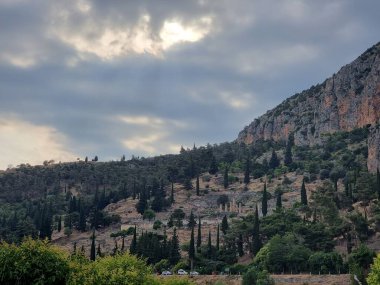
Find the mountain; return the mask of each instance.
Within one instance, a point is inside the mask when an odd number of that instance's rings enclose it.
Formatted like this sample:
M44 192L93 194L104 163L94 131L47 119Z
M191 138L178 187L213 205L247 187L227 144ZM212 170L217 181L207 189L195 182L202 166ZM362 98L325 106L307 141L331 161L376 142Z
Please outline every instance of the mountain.
M369 128L367 165L370 172L375 172L380 165L380 131L379 127L380 117L380 42L364 52L364 53L351 63L343 67L335 74L323 82L289 98L273 109L256 119L239 133L237 141L252 144L262 140L286 141L290 133L294 133L295 145L310 146L323 143L324 135L342 131L350 131L356 128L365 127Z

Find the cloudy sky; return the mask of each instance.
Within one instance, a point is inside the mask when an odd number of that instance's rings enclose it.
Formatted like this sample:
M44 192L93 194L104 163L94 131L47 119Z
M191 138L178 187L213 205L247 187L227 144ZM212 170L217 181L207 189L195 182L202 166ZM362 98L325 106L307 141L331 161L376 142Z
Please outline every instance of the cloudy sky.
M255 118L293 94L320 82L354 59L369 47L380 40L380 1L334 0L305 1L297 0L160 0L156 1L108 0L64 0L60 1L42 0L0 0L0 169L25 163L40 164L45 160L65 161L98 155L101 160L119 159L123 153L128 158L132 155L147 156L178 152L181 145L188 147L234 140L241 129Z

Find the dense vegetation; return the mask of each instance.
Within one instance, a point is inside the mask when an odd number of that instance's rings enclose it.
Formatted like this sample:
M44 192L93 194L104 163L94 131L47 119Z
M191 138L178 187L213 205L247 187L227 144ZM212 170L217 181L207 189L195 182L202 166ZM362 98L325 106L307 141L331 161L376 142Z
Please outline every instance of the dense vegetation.
M248 146L236 142L181 150L179 155L168 155L149 158L135 158L105 163L87 159L73 163L61 163L45 162L44 166L21 165L0 173L0 238L5 241L19 243L26 236L43 239L50 239L53 231L62 231L69 236L74 229L85 232L103 228L120 221L120 217L108 214L104 209L109 204L129 197L136 201L136 209L145 219L152 220L157 212L166 211L176 200L173 190L173 183L180 183L195 195L206 195L207 189L199 189L199 176L205 173L222 176L224 189L235 182L248 184L254 178L270 179L283 178L283 185L270 194L265 183L260 202L261 215L257 210L244 218L224 217L216 232L210 232L207 244L201 244L199 223L202 217L188 216L179 208L171 214L167 227L177 228L185 226L183 222L188 217L186 225L191 231L188 244L180 245L176 234L169 237L162 231L144 233L137 235L136 229L115 234L124 238L127 234L134 235L129 249L131 253L143 258L158 271L170 268L189 268L192 263L201 274L229 269L231 273L245 273L249 276L258 276L265 271L273 273L292 272L333 273L351 272L356 274L363 282L375 254L363 244L380 229L380 174L368 174L365 161L368 154L366 142L368 130L364 128L348 132L325 136L323 145L312 147L294 146L294 139L291 134L287 142L264 141ZM282 194L293 190L286 174L292 171L303 176L304 180L300 192L301 200L288 209L282 208ZM100 261L106 267L118 262L116 257L127 250L123 244L120 251L115 244L114 252L104 253L115 256L101 258L90 266L92 271ZM308 184L318 179L324 181L310 197L305 194ZM251 253L254 257L251 266L237 265L238 257ZM343 256L334 250L337 241L346 242L348 256ZM277 209L268 214L268 199L276 199ZM181 258L180 247L189 254L187 259ZM155 221L155 229L161 229L161 221ZM221 196L219 203L226 203L228 197ZM216 243L212 244L211 236L216 237ZM2 248L11 248L4 244Z

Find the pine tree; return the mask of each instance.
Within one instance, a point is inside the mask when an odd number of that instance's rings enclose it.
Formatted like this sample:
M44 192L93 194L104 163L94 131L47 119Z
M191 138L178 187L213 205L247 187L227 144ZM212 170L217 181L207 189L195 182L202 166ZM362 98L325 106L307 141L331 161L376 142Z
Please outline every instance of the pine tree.
M188 226L188 228L194 228L196 224L195 216L194 215L192 210L189 217Z
M133 238L130 245L130 253L132 254L136 254L137 252L137 230L135 225L133 236Z
M247 156L245 164L244 179L244 183L247 184L250 182L250 158L251 157Z
M221 226L221 230L223 233L225 235L229 227L228 222L226 215L225 215L222 220Z
M94 229L91 237L91 245L90 256L90 260L95 261L96 255L95 239L95 231Z
M239 235L239 238L237 242L238 252L238 253L241 258L244 254L243 245L243 238L241 232Z
M196 195L199 196L200 196L200 188L199 179L199 175L197 175L196 180Z
M180 253L179 242L178 237L176 232L176 228L174 228L172 240L171 238L171 247L170 251L169 260L170 264L174 265L175 264L179 261L181 257Z
M228 174L228 169L229 168L225 167L224 176L224 188L227 189L229 185Z
M218 223L217 228L217 233L216 246L216 250L219 251L220 247L220 227Z
M264 186L262 201L262 212L263 216L266 216L267 214L268 201L266 200L268 199L267 196L267 188L266 183L265 181Z
M253 235L252 250L253 254L255 254L256 255L260 249L261 245L260 237L259 232L259 221L258 208L256 204L256 206L254 218Z
M212 248L211 235L211 231L209 231L208 239L207 252L207 257L210 258L212 257Z
M303 178L301 189L301 204L306 206L308 205L307 196L305 184L305 180Z
M198 221L198 226L197 241L197 247L198 251L200 250L201 246L202 239L201 238L201 219L199 216Z
M272 170L273 169L277 168L280 164L279 160L276 153L274 149L272 149L272 154L269 162L269 166Z
M191 230L191 237L190 242L188 256L189 254L189 259L193 261L195 257L195 246L194 241L195 243L194 238L194 227L192 227Z

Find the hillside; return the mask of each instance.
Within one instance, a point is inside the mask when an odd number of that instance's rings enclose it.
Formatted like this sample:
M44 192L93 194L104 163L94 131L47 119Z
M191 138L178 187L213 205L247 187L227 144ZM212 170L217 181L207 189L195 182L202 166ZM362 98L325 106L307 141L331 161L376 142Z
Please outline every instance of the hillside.
M286 141L290 133L294 133L294 143L300 146L320 144L324 139L324 135L340 131L347 131L371 125L368 143L368 158L367 163L369 171L374 172L379 167L380 155L380 133L379 129L380 117L380 43L377 43L351 63L343 67L335 74L323 82L289 98L262 116L256 119L239 133L237 141L249 144L262 140Z
M276 274L308 273L325 274L356 273L363 281L375 254L380 251L380 174L376 169L379 164L379 89L380 45L378 44L322 84L294 96L256 120L242 131L236 141L183 149L177 155L166 155L147 158L137 156L127 161L124 156L119 161L101 162L87 158L71 163L46 162L40 166L23 165L0 172L0 239L9 242L20 243L25 236L49 240L68 251L89 256L93 242L97 245L98 256L113 255L127 251L144 258L158 272L169 268L173 270L181 268L190 269L190 259L200 273L228 272L236 274L257 268ZM290 277L279 282L304 282L305 274L300 280Z

